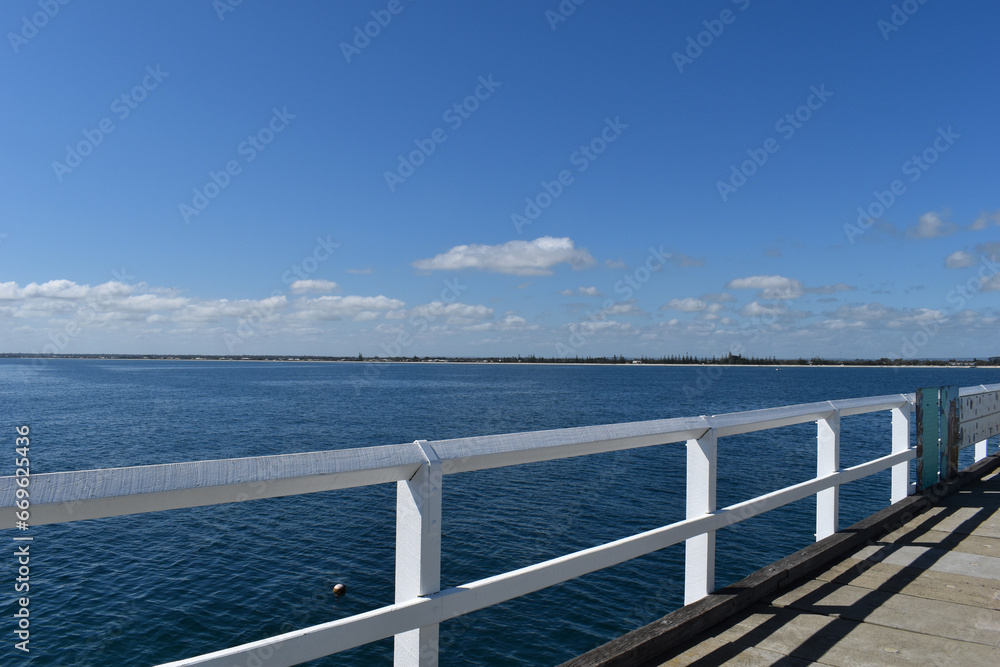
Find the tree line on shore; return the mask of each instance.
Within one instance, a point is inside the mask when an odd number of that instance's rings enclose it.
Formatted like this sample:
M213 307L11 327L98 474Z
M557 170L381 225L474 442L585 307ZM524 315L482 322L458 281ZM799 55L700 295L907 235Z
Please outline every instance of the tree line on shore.
M154 354L46 354L0 353L0 358L53 358L150 360L155 359L200 360L287 361L346 361L375 363L396 362L513 363L639 364L658 365L730 365L797 366L823 365L840 366L957 366L1000 365L1000 355L981 359L892 359L884 357L877 359L833 359L816 356L809 358L779 358L775 356L749 356L729 354L722 356L701 357L685 353L675 355L628 357L623 355L574 357L541 357L533 355L474 357L365 357L360 352L357 356L283 355L205 355L183 354L176 355Z

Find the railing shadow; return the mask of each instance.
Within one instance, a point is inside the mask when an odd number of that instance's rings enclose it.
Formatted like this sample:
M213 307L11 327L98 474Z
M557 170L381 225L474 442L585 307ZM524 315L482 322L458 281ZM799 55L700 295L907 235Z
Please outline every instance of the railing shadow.
M784 589L719 625L714 632L718 636L728 631L754 614L769 613L772 617L734 640L701 655L691 662L673 662L679 657L704 641L704 636L685 643L644 667L679 664L695 667L708 667L724 663L749 648L757 647L779 630L794 616L805 614L824 616L842 621L828 623L789 651L790 655L779 658L771 664L786 667L811 664L827 653L868 617L877 606L872 603L884 598L886 593L897 594L948 554L959 538L936 542L918 540L964 509L974 507L980 510L948 532L954 535L969 535L997 512L997 502L983 496L1000 491L1000 474L990 479L978 481L943 499L927 510L940 507L941 511L929 517L925 512L911 519L902 528L888 529L876 542L884 551L883 558L873 562L865 560L801 597L788 607L774 607L773 602L796 588ZM924 546L930 549L849 605L824 605L820 602L837 589L855 582L875 564L904 546ZM827 571L858 553L858 548L828 566ZM893 532L900 532L890 543L882 541ZM983 501L961 502L978 496Z

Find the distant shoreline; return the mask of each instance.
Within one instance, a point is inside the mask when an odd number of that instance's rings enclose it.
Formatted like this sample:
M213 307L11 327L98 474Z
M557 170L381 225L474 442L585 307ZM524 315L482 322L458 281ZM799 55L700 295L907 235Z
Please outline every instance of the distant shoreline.
M686 363L629 360L615 361L603 359L599 361L547 360L488 357L480 358L458 358L426 357L418 359L408 358L368 358L262 355L241 356L227 355L123 355L107 354L51 355L0 353L0 359L54 360L61 359L117 361L228 361L365 364L429 364L474 365L587 366L611 366L716 367L720 368L741 367L785 369L806 368L886 368L991 369L1000 368L1000 364L968 360L919 360L906 363L882 363L878 360L852 360L839 363L829 360L825 363L795 362L788 360L777 360L773 363L751 363L747 362L721 363L717 361L694 361Z

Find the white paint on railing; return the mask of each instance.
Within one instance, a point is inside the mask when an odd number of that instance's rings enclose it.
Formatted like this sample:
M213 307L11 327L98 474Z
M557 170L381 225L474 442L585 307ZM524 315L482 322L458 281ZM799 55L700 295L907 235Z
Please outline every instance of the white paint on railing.
M235 502L350 488L391 482L412 477L425 460L418 447L407 444L282 455L39 474L31 475L32 503L31 525L37 525ZM13 477L1 477L0 482L0 507L14 507L16 483ZM14 527L14 513L0 512L0 529Z
M816 495L818 540L837 529L839 487L892 467L892 503L910 493L909 462L916 455L909 438L913 393L798 405L707 417L671 419L439 441L300 454L32 475L32 523L37 525L397 482L396 603L376 610L235 647L171 663L162 667L199 666L225 667L266 657L268 667L290 666L396 635L396 666L436 667L438 623L686 541L685 603L702 598L714 589L715 531L810 496ZM686 441L687 445L687 517L682 521L440 592L442 480L443 475ZM718 510L716 506L717 438L810 422L817 422L817 477ZM889 410L892 415L891 454L849 468L839 469L840 427L842 417ZM0 507L14 508L15 477L0 477ZM1000 390L1000 385L963 388L961 396ZM0 528L13 527L13 511L0 513ZM975 441L977 459L986 455L985 441Z
M910 447L911 418L914 407L913 402L909 402L904 406L891 409L892 420L891 433L892 450L893 454L907 451ZM910 469L908 463L900 463L892 468L891 479L891 493L890 502L894 504L902 500L915 491L915 484L910 483Z
M830 416L817 421L817 478L823 478L840 471L840 413L835 409ZM816 539L820 540L833 534L839 529L839 486L835 485L817 492L816 501Z
M440 592L442 497L442 480L441 463L432 447L425 441L416 441L425 459L425 463L410 480L397 481L395 603L403 603L414 598L431 595ZM439 628L436 622L394 636L394 667L432 667L437 664Z
M686 519L693 519L715 513L717 505L716 495L717 483L717 438L715 429L709 429L701 438L687 440L686 485ZM685 604L702 598L715 589L715 551L716 535L714 530L687 539L685 545Z

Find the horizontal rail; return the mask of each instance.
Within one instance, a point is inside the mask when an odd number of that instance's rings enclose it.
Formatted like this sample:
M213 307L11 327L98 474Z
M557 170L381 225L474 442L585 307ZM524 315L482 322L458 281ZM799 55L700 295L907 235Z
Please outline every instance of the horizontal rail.
M39 474L31 476L32 496L32 525L39 525L303 494L392 482L411 478L425 460L416 445L404 444L282 455ZM875 397L839 400L702 417L669 419L443 440L430 443L442 463L443 475L680 442L698 438L713 427L719 437L794 425L828 417L835 409L846 415L874 412L900 407L912 400L912 395L899 394ZM0 507L14 508L16 478L0 476ZM14 513L1 512L0 530L15 527Z
M385 606L362 614L160 666L165 667L229 667L234 659L248 659L266 649L275 653L266 663L278 667L288 666L390 637L415 627L439 623L555 585L669 547L706 532L723 528L810 496L821 490L855 481L916 457L912 449L870 461L818 479L813 479L727 507L714 513L678 522L511 571L489 577L406 602ZM286 644L295 645L295 651L285 649Z
M379 484L412 477L425 461L416 445L388 445L351 449L269 456L39 474L30 475L31 525L38 525L236 502L244 500L277 497ZM0 477L0 507L13 507L17 485L15 476ZM15 527L14 512L0 512L0 529Z
M630 449L681 442L700 437L711 428L711 418L698 417L659 420L474 437L434 441L430 443L442 463L442 473L451 474Z

